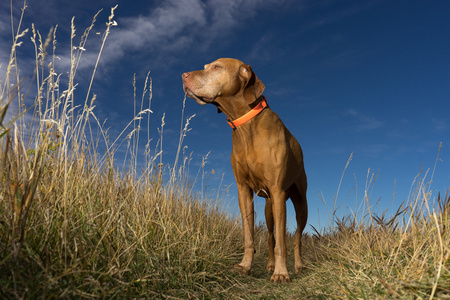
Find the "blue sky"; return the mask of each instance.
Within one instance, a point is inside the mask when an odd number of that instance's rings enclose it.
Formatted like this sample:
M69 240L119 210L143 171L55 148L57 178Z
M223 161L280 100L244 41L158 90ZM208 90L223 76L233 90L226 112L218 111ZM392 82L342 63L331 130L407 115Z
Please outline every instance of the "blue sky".
M111 8L118 4L115 15L118 26L112 28L101 59L93 91L97 96L96 114L110 126L110 136L118 135L133 116L133 75L136 74L138 94L142 90L147 72L151 71L153 91L149 134L155 147L162 116L165 112L163 161L167 164L173 164L179 138L180 121L184 95L181 80L182 72L201 69L203 65L221 57L237 58L250 65L266 87L265 94L272 109L277 112L303 148L308 182L309 224L321 229L329 223L327 212L333 209L335 196L347 161L353 152L352 159L343 177L337 200L339 216L357 212L363 198L368 175L376 174L376 181L370 185L372 207L379 213L386 210L388 215L392 214L402 202L408 199L415 177L423 170L428 183L435 164L440 142L442 146L430 190L435 199L439 190L443 195L450 186L450 138L450 2L445 0L427 1L406 1L371 0L365 1L265 0L245 0L114 1L104 0L96 1L43 0L28 2L23 27L31 28L33 22L43 36L57 23L57 54L60 58L56 71L64 74L68 71L70 22L74 16L77 29L76 43L97 11L103 9L92 32L103 33ZM223 184L231 187L225 201L233 214L237 206L236 190L230 164L231 132L223 114L217 114L214 106L199 106L189 97L186 101L185 118L195 114L184 142L188 152L194 152L191 167L194 176L204 156L210 151L205 168L210 190L217 189L223 174ZM3 76L11 45L10 1L3 1L0 8L0 76ZM101 34L92 34L89 38L77 79L79 90L85 89L99 49ZM19 65L22 75L31 74L34 59L28 33L19 51ZM264 200L256 198L257 220L263 220ZM13 14L16 25L23 2L13 0ZM288 217L293 221L292 209L289 205ZM85 95L81 94L78 99L83 104Z

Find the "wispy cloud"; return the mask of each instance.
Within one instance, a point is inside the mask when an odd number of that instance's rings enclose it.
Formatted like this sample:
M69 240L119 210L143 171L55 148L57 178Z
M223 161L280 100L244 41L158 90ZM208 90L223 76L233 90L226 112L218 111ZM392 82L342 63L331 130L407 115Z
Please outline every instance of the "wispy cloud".
M313 21L307 23L298 31L301 33L307 32L318 27L336 23L344 19L367 10L380 3L386 0L371 0L369 1L360 2L356 1L353 5L348 6L343 9L334 10L330 10L329 7L334 5L334 3L339 3L339 1L329 1L324 3L317 1L312 2L311 7L317 7L318 9L325 8L325 9L321 11L320 17Z
M357 121L357 125L356 123L355 128L358 132L364 131L377 129L383 126L384 124L383 122L375 118L375 117L364 114L354 109L349 109L344 112L344 116L345 115L352 118Z
M156 48L162 48L167 51L175 48L179 48L187 44L192 43L192 36L198 33L199 29L204 27L206 23L205 6L201 1L195 0L187 0L185 1L171 1L163 2L161 6L157 8L147 16L142 16L130 18L118 19L120 27L112 33L109 50L109 55L116 56L121 56L127 51L141 49L153 50ZM187 31L185 35L181 35L183 31ZM180 39L175 38L180 37Z
M166 58L170 56L174 57L179 56L182 51L203 51L213 47L216 40L223 36L227 36L233 29L246 20L255 16L258 10L272 6L280 2L272 0L268 1L256 0L247 1L239 0L211 0L207 1L195 0L186 0L180 1L170 0L161 2L159 6L148 13L133 17L120 17L120 3L116 13L116 19L119 25L112 30L102 57L104 63L119 59L128 53L136 52L143 53L151 53L156 57L163 54ZM80 68L92 67L95 63L96 54L87 52L84 56L84 63ZM61 61L67 63L71 61L61 56Z
M435 129L439 131L444 131L448 129L449 128L447 124L446 120L442 119L432 118L432 124L433 124Z
M11 48L11 43L9 39L7 44L7 39L11 37L11 26L9 21L10 19L10 15L8 10L6 10L6 6L5 3L0 4L0 80L4 80L4 75L9 59L9 55Z
M182 51L200 51L210 49L219 37L228 35L235 28L247 20L254 17L258 10L278 5L280 1L246 0L168 0L162 1L149 12L135 12L141 15L131 17L121 17L121 2L115 13L115 18L119 26L112 29L102 56L103 65L121 58L129 53L151 53L155 57L179 57ZM30 3L26 11L25 19L32 18L28 23L33 22L38 25L43 22L45 30L49 29L53 25L58 25L59 42L58 55L60 59L58 63L60 69L66 70L70 63L69 47L63 43L69 38L60 36L69 34L71 17L75 16L77 31L76 42L80 38L84 29L77 24L82 17L87 20L86 11L81 10L80 4L76 4L71 1L56 1L50 0L40 6ZM9 56L11 40L10 15L9 1L0 5L0 64L4 65ZM94 67L100 45L99 36L91 36L90 36L79 70ZM109 7L105 7L98 19L94 32L105 32L105 21L109 13ZM21 4L13 3L14 18L20 17ZM293 0L282 0L283 4ZM64 12L59 10L66 5ZM92 16L98 11L92 11ZM81 18L77 14L82 14Z

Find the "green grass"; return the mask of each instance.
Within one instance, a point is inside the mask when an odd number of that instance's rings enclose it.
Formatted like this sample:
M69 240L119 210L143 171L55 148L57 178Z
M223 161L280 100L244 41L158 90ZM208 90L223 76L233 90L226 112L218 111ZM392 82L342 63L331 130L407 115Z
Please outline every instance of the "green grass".
M25 34L18 28L5 78L2 82L0 101L0 297L5 299L56 298L124 298L215 299L331 299L450 298L450 198L449 194L433 199L424 177L417 179L416 189L392 218L377 216L370 211L370 198L362 199L366 206L365 219L350 215L339 220L333 212L328 230L303 237L303 254L306 267L301 274L293 274L292 236L288 237L288 266L293 282L283 285L271 284L265 269L267 257L267 232L263 226L257 227L255 241L257 250L253 271L247 276L235 272L231 266L240 261L243 250L242 234L239 221L221 210L215 195L208 198L195 193L187 171L190 158L182 155L182 144L188 123L181 127L177 165L164 168L162 157L162 133L154 155L146 148L144 152L146 167L138 172L138 139L142 118L150 109L141 107L126 130L133 132L112 142L94 114L95 96L87 92L85 104L77 109L73 101L78 63L83 53L82 48L90 32L90 26L82 36L77 50L72 49L72 62L68 78L54 74L53 63L55 56L54 29L45 40L34 30L30 32L36 44L36 69L34 78L22 81L17 74L20 61L16 56L15 48ZM115 155L121 144L127 145L127 169L117 166ZM142 98L151 98L151 81L147 77ZM23 99L34 99L34 105L25 111ZM102 46L113 23L112 10Z

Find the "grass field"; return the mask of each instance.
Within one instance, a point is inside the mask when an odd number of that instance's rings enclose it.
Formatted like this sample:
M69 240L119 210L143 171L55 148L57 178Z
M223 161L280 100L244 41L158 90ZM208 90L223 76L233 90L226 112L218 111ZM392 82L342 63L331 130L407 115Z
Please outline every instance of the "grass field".
M53 71L55 56L45 54L55 52L54 31L43 37L33 29L26 33L19 28L12 49L10 61L0 87L0 299L93 298L248 299L450 299L450 194L444 192L434 199L423 176L417 177L414 191L391 218L370 213L369 200L365 197L367 212L362 220L350 215L344 218L332 216L327 230L303 237L305 269L301 274L293 274L292 236L288 240L288 267L293 282L281 285L271 284L265 269L267 254L267 231L261 226L256 229L256 254L254 268L249 276L236 273L231 266L240 261L243 250L240 222L221 210L216 199L201 199L194 191L186 171L189 159L183 157L181 143L187 124L180 134L179 163L170 169L161 164L161 152L144 150L146 166L142 172L137 166L139 130L134 130L151 107L141 109L130 123L130 134L122 139L130 141L127 151L129 169L116 165L115 155L121 140L111 142L95 115L95 97L88 88L85 104L77 108L74 101L77 67L83 53L83 47L92 27L88 28L72 50L72 62L67 79ZM31 36L36 46L36 67L33 79L23 80L18 76L16 50L21 38ZM147 79L142 98L151 98L151 82ZM114 25L112 11L103 40L107 39L110 26ZM34 104L26 108L25 102L34 99Z

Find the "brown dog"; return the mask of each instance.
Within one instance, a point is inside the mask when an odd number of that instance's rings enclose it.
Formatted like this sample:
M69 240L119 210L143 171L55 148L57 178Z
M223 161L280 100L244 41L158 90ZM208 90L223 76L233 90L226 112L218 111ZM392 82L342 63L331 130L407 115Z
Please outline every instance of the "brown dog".
M290 282L286 264L286 201L289 197L293 202L296 213L297 227L294 246L295 262L295 269L298 273L303 266L301 258L301 236L307 220L307 201L306 197L307 183L301 147L277 115L269 107L265 107L265 99L262 95L264 85L253 72L250 66L236 59L222 58L204 66L204 70L189 72L182 74L183 85L185 93L202 105L212 103L228 116L229 123L233 128L232 138L233 144L231 162L237 185L239 202L242 218L245 245L244 256L241 262L236 268L247 275L250 271L255 251L254 240L254 216L253 193L266 198L265 214L269 235L269 255L267 270L273 273L271 282Z

